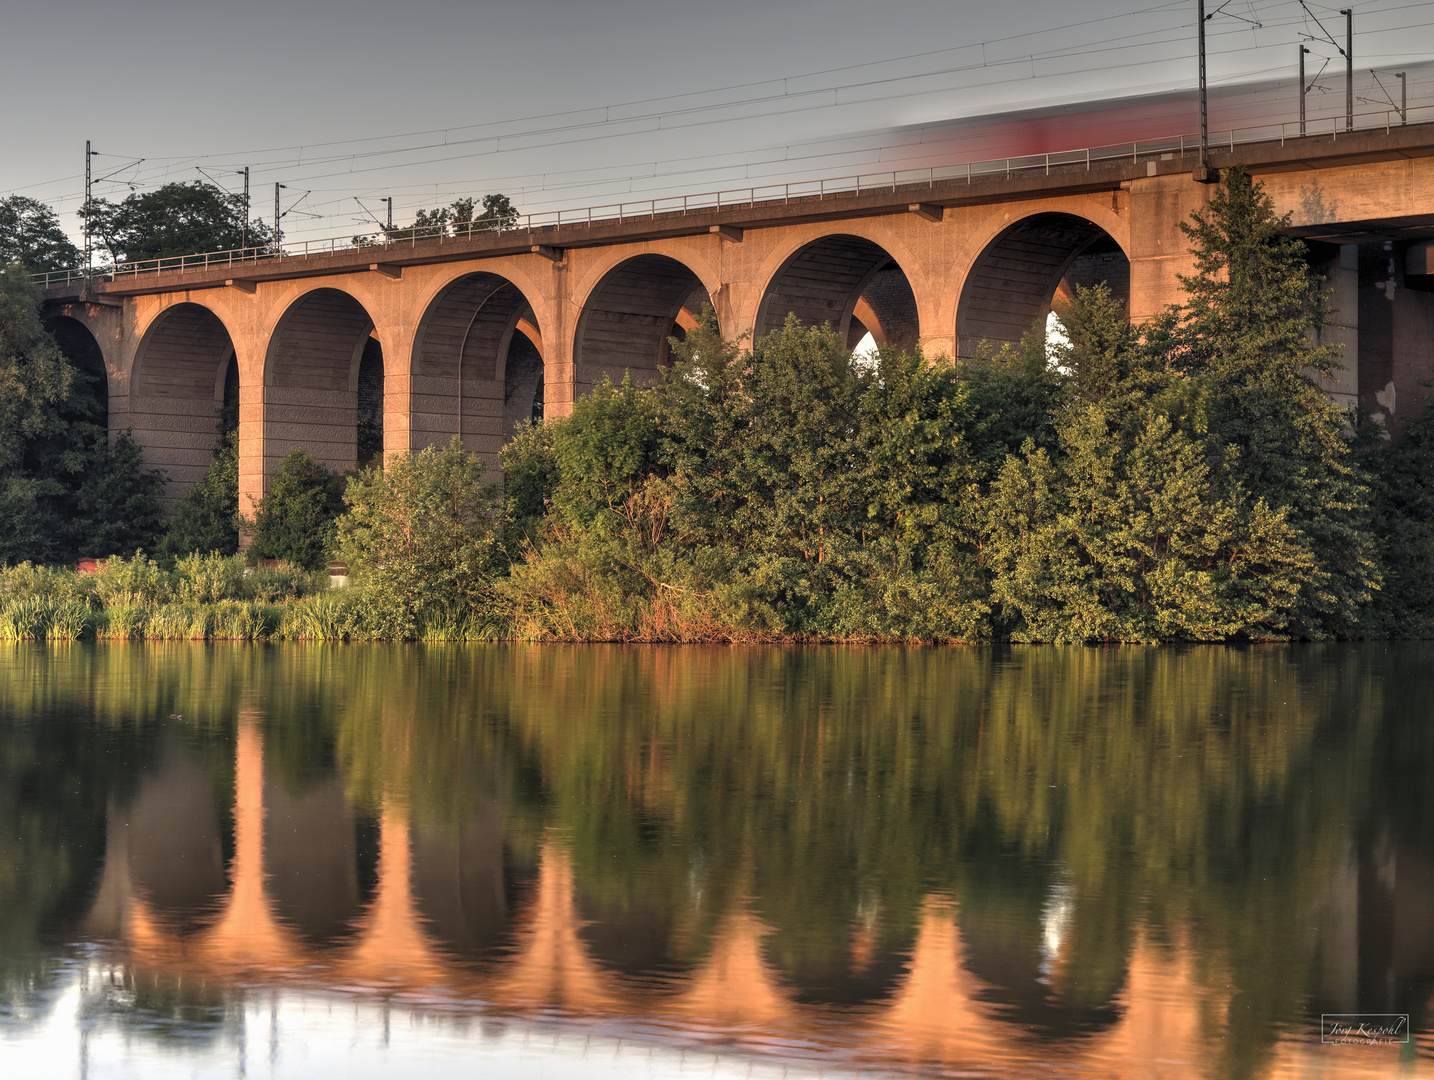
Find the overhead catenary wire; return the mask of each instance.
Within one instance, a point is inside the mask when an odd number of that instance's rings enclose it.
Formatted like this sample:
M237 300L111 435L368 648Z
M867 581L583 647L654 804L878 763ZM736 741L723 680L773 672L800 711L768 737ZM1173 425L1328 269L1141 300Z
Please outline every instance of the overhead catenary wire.
M588 110L556 112L455 127L246 151L152 158L125 181L141 191L198 162L228 165L237 158L253 158L256 170L311 186L318 198L307 203L317 214L334 215L349 191L370 191L376 183L328 184L341 177L376 178L437 166L450 167L442 182L457 190L454 166L518 155L524 163L551 151L600 144L610 148L601 165L617 171L634 162L621 156L624 146L638 147L658 133L737 132L755 116L796 118L817 113L868 116L884 101L894 99L941 101L961 85L995 95L1023 83L1050 81L1059 85L1084 76L1170 67L1162 49L1179 45L1188 33L1183 18L1110 36L1095 45L1082 41L1031 49L1018 56L1001 47L1085 27L1099 28L1118 19L1112 16L996 38L955 49L940 49L808 72L779 79L750 81L673 96L635 99ZM1210 33L1213 52L1228 61L1269 48L1270 37L1328 9L1301 1L1259 6L1260 31L1240 16L1239 25ZM694 175L696 171L653 166L646 155L626 176L556 182L546 179L563 173L541 166L524 171L536 180L522 187L527 192L560 191L587 183L593 187L635 186L661 176ZM708 156L711 170L743 171L750 156L761 160L752 175L766 175L782 143L746 143ZM1429 12L1423 4L1363 5L1397 27L1381 26L1380 32L1427 27L1429 19L1396 19L1401 11ZM418 205L417 191L433 187L382 180L402 209ZM1186 12L1188 4L1171 1L1120 15L1120 20ZM485 184L492 191L494 169L472 178L469 192ZM811 159L787 145L781 161L795 163ZM1172 80L1153 74L1144 84L1160 88ZM57 205L72 204L76 196L61 193ZM921 69L892 71L894 66L914 63ZM1248 77L1248 69L1234 72L1233 79ZM1211 85L1223 83L1213 72Z

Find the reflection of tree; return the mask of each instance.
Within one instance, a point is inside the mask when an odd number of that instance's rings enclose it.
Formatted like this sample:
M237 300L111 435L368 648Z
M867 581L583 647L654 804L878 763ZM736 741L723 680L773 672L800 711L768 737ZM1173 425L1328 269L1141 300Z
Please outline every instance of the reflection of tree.
M84 916L96 883L105 846L105 818L108 801L125 796L157 747L142 724L125 739L124 753L115 755L115 741L105 727L95 725L85 706L88 692L102 676L93 668L93 652L80 646L51 647L27 645L0 646L0 809L0 1003L0 1008L22 1015L48 1009L48 993L57 974L39 944L63 938Z

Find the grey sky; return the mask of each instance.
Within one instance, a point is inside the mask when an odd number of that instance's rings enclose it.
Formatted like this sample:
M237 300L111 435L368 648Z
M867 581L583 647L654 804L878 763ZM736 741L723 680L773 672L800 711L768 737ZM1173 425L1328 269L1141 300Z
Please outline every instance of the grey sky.
M1194 0L1180 2L853 0L625 0L585 4L548 0L490 6L441 0L200 3L171 0L75 0L62 6L10 0L0 36L0 73L9 106L0 117L0 194L19 191L55 205L70 225L82 191L83 140L94 140L97 176L144 157L146 162L115 177L141 186L198 178L197 166L236 186L233 169L251 165L256 215L269 216L275 180L289 184L284 206L311 189L284 224L289 236L341 235L392 194L398 220L459 195L504 190L524 209L542 209L872 168L885 131L977 113L1189 86L1194 80ZM1300 34L1320 32L1294 0L1233 0L1211 25L1211 72L1216 81L1292 74ZM1434 4L1373 0L1356 7L1356 62L1361 72L1434 56ZM1342 43L1343 20L1331 6L1309 4ZM118 198L131 189L110 181L96 192ZM1335 50L1314 46L1313 71ZM614 113L593 110L640 101Z

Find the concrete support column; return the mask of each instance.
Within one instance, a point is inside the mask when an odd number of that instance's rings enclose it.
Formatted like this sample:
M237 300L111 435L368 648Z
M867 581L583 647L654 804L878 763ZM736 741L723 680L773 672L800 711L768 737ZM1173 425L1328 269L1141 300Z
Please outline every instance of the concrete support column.
M1133 322L1144 321L1166 307L1184 299L1178 276L1194 274L1194 260L1189 251L1189 243L1178 224L1190 221L1190 214L1208 202L1210 187L1193 181L1187 173L1134 179L1124 185L1130 221L1130 316Z
M252 517L256 505L264 494L266 473L265 463L266 459L265 388L261 382L244 383L241 369L239 420L239 459L238 463L239 481L239 513L245 517Z
M1334 378L1321 381L1321 385L1342 408L1353 408L1358 406L1360 381L1359 298L1358 281L1359 245L1348 244L1340 246L1338 255L1325 267L1331 296L1331 307L1335 309L1332 324L1320 331L1319 344L1333 346L1340 351L1336 361L1343 365L1343 370L1337 371Z
M383 459L387 461L396 455L411 452L417 448L414 437L414 395L417 381L414 376L415 327L408 322L376 326L374 332L383 350Z

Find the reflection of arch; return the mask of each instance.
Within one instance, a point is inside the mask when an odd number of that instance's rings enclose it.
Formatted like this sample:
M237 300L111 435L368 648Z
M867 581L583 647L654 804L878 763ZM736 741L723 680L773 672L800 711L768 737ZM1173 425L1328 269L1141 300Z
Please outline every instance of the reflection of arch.
M575 343L576 392L580 395L607 376L617 383L630 371L635 381L646 382L668 361L668 338L694 324L696 315L710 298L696 273L682 263L663 255L645 254L624 261L604 275L587 298L578 325Z
M141 788L137 797L124 811L124 831L128 839L128 867L132 884L147 900L151 910L172 928L191 931L202 925L216 901L229 890L221 843L221 827L210 779L201 765L182 750L176 739L168 739L161 767Z
M485 962L506 955L512 944L514 911L524 907L533 887L533 875L515 863L503 832L502 807L495 804L488 813L455 831L415 827L412 838L412 890L420 916L436 944L461 961Z
M805 245L787 259L769 281L757 314L755 334L759 338L781 327L790 312L806 325L832 324L851 349L869 330L878 343L901 349L914 348L921 336L915 298L907 277L886 250L868 239L846 234L825 237Z
M518 419L533 415L535 397L540 394L543 354L542 338L531 305L516 284L498 275L481 271L461 277L444 288L427 308L415 339L412 374L412 435L414 448L445 444L451 435L458 434L471 452L494 456Z
M1103 228L1083 218L1063 213L1040 213L1013 224L991 242L973 264L963 288L957 312L958 351L969 351L980 339L998 344L1017 341L1049 313L1054 296L1070 297L1074 285L1088 286L1106 280L1118 297L1129 302L1129 261L1115 240Z
M355 816L346 798L341 777L334 774L316 783L305 784L301 792L292 792L270 775L264 784L263 859L267 891L275 914L309 944L327 945L347 935L361 912L363 899L359 888Z
M626 899L589 893L578 889L577 908L582 920L579 935L592 959L611 971L630 976L648 976L686 971L690 965L671 948L679 931L672 912L639 891L636 896Z
M220 319L207 308L186 301L162 312L147 329L137 350L131 376L130 423L134 440L144 449L145 466L163 469L167 475L166 496L173 499L202 478L212 462L219 437L219 414L223 401L225 376L235 354L230 336Z
M271 338L265 366L265 474L274 470L289 451L300 448L335 470L350 470L357 464L357 414L359 370L374 324L363 306L349 294L328 287L306 293L284 312Z
M781 930L774 932L765 941L766 958L772 970L779 973L793 1003L850 1006L873 1004L887 1000L899 985L908 966L911 940L906 934L898 941L882 940L881 926L849 928L842 949L823 955L818 951L805 956L798 947L791 959L785 958Z

